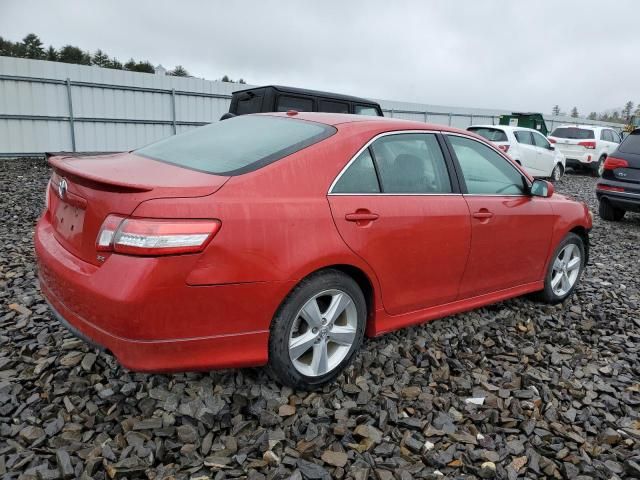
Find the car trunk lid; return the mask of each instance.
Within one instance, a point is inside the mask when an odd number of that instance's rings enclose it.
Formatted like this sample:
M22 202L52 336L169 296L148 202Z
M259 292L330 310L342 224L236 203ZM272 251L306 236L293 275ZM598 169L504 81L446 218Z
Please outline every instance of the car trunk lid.
M167 198L190 198L211 195L224 185L229 177L200 172L146 158L130 153L121 153L110 155L75 157L65 156L53 156L47 160L54 170L47 191L49 202L48 209L57 240L64 248L85 261L95 264L100 264L95 246L97 236L104 219L110 214L129 216L140 203L150 199Z

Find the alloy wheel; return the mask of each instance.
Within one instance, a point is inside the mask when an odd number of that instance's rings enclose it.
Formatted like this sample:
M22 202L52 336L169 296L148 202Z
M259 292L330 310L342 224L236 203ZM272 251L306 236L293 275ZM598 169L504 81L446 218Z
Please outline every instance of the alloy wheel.
M572 289L576 282L581 268L582 261L580 248L573 243L569 243L561 250L554 261L552 270L551 283L552 292L559 297L563 297Z
M603 175L604 171L604 161L605 160L601 159L598 165L597 172L600 177Z
M556 165L553 170L552 173L552 178L554 181L558 181L561 179L562 173L560 165Z
M293 323L289 336L289 358L298 372L306 376L315 377L326 374L338 366L348 354L356 338L358 323L357 309L351 296L342 290L332 289L318 293L306 302L299 311Z

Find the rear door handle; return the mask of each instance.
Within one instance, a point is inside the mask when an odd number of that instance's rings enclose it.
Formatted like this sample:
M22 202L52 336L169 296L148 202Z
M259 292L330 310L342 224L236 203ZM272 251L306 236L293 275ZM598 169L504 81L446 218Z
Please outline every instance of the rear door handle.
M352 222L368 222L377 220L380 216L377 214L366 211L367 212L359 212L349 213L345 214L345 220Z
M494 214L491 212L485 209L481 209L480 211L473 213L473 217L477 219L487 219L492 218Z

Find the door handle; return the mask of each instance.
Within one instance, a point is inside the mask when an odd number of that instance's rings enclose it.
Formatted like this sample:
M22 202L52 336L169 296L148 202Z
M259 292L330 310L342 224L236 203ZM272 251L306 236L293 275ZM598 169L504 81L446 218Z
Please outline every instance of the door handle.
M487 219L492 218L494 214L491 212L485 209L481 209L480 211L473 213L473 217L477 219Z
M379 215L368 211L357 211L357 212L345 214L345 220L352 222L368 222L377 220L379 217Z

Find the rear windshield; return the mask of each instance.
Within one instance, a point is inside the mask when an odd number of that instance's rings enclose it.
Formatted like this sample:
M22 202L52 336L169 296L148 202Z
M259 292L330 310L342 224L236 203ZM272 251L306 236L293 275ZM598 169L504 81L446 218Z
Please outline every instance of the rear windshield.
M133 153L149 158L208 173L222 175L236 175L255 170L320 141L334 134L336 129L330 126L308 121L270 116L240 116L190 130L182 134L170 137L137 150Z
M554 129L550 136L560 138L582 140L591 139L595 139L594 130L585 129L574 127L560 127L555 129Z
M620 145L618 149L621 152L625 153L640 154L640 130L635 131L627 136Z
M481 136L490 141L495 142L507 142L508 140L507 136L505 132L499 129L484 127L469 127L468 130Z

